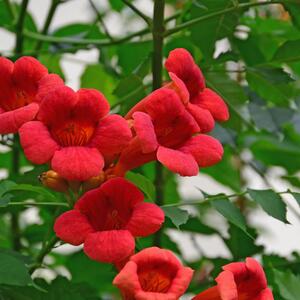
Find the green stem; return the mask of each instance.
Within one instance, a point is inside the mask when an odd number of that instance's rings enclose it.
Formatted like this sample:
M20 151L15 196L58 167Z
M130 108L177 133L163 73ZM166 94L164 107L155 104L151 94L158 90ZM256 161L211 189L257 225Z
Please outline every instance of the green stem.
M12 202L8 203L8 206L57 206L68 207L70 206L66 203L62 202Z
M257 6L261 6L273 4L282 4L286 2L289 2L296 3L292 1L286 1L280 0L282 1L261 2L251 3L247 3L241 4L234 6L215 12L196 18L193 19L187 22L181 24L173 28L168 30L165 32L165 36L168 36L187 28L196 25L201 22L213 18L232 12L237 11L244 9L246 9Z
M96 6L92 0L89 0L90 5L96 14L97 18L97 19L100 23L101 24L106 35L109 39L111 41L115 40L114 39L113 36L112 37L104 21L102 16L99 12Z
M124 43L131 40L136 37L140 37L150 33L150 27L149 29L148 27L128 35L122 38L112 40L86 39L67 38L50 36L32 32L27 30L23 31L23 35L31 39L45 41L43 42L57 43L61 43L79 45L93 45L99 47L106 47L119 44ZM175 19L180 15L178 11L177 13L172 16L168 17L165 21L167 23Z
M29 0L23 0L21 4L20 12L18 18L16 25L16 45L15 50L16 54L18 57L22 54L23 48L23 27L26 14L27 7L29 2Z
M205 199L198 201L189 201L172 204L163 205L163 207L179 207L189 205L200 205L216 200L227 198L234 198L247 195L248 193L248 191L242 191L244 192L231 194L229 195L223 194L213 195L205 198ZM289 194L292 192L289 190L284 190L286 191L276 192L278 194Z
M162 73L163 67L162 63L163 59L163 53L164 31L165 30L164 23L164 16L165 0L155 0L154 4L153 25L153 29L152 33L153 37L153 49L152 66L153 86L153 90L159 89L162 85ZM156 165L155 175L155 179L154 183L156 188L156 204L160 206L164 205L164 183L163 168L161 164L157 162ZM161 246L162 229L154 235L153 245L157 246Z
M55 236L53 236L49 242L44 245L41 250L38 254L35 260L35 263L30 267L29 272L31 274L38 268L41 266L46 255L49 254L55 245L59 240L60 239Z
M60 0L52 0L51 5L49 9L47 17L44 24L43 28L41 32L41 34L45 35L47 34L51 23L54 16L55 12L57 8L60 3ZM43 42L42 40L39 40L36 45L35 47L35 51L38 55L39 50L42 48Z
M151 27L152 25L152 20L142 12L134 5L129 1L127 0L121 0L130 8L139 16L147 23L147 25Z

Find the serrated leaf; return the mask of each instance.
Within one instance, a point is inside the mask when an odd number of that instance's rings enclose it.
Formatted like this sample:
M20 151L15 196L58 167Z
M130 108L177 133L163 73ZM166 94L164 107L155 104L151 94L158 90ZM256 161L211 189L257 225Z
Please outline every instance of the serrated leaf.
M279 195L272 190L268 189L269 190L260 190L248 189L248 192L251 198L261 206L266 213L275 218L285 223L288 223L286 216L287 209L285 204Z
M278 286L280 294L286 300L297 300L299 299L300 291L300 277L295 275L289 271L285 272L282 272L275 269L273 272L274 272L275 281Z
M148 200L154 201L156 192L155 191L155 187L152 182L146 177L138 173L132 172L127 172L126 177L126 178L132 182L140 189L144 192Z
M210 201L211 205L223 216L230 222L239 228L243 231L249 236L251 237L247 231L246 223L244 217L240 211L234 204L229 201L229 199L224 196L220 195L220 199L215 199Z
M174 206L163 206L160 208L162 208L165 214L173 223L177 228L178 230L179 228L179 227L187 222L189 218L189 214L187 211Z
M300 193L293 192L291 193L294 198L297 202L300 207Z
M295 62L300 61L300 54L299 50L300 46L300 39L297 39L299 40L288 41L284 43L281 47L279 47L274 56L272 60L273 62L284 63Z

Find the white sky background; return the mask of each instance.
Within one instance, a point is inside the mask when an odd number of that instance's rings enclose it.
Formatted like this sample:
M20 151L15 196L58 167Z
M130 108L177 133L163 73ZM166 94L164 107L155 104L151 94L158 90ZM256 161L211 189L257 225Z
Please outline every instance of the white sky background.
M258 209L252 212L250 216L250 224L259 229L260 234L257 243L265 246L267 253L275 253L286 256L290 254L294 251L300 251L300 223L299 218L293 212L289 210L288 215L288 219L291 225L286 225L266 215L263 211ZM80 77L84 70L85 64L96 63L99 55L98 50L86 50L79 51L75 54L64 54L61 63L66 79L66 84L75 89L79 88ZM50 31L58 28L62 26L76 22L89 22L93 15L92 11L87 0L73 0L60 5L54 18L51 26ZM197 187L211 194L215 194L220 192L227 193L233 192L216 182L207 175L201 174L191 178L180 178L180 193L184 199L198 199L199 193ZM209 257L216 257L218 256L229 257L230 253L220 238L216 236L207 236L198 234L196 241L205 255ZM129 25L123 26L123 18L111 11L106 18L105 21L110 32L114 35L123 35L126 31L137 30L144 27L144 20L139 20ZM199 253L192 241L190 234L180 234L172 232L170 235L172 239L178 243L183 252L186 259L193 260L199 258ZM47 14L50 2L49 0L30 0L29 9L40 29ZM279 168L274 168L267 175L268 179L279 192L285 190L289 187L283 182L279 178L283 171ZM0 28L0 51L11 51L14 46L14 42L13 35ZM249 188L264 188L266 187L259 177L250 170L246 170L245 175ZM212 212L212 216L206 222L218 227L226 236L226 223L222 217L215 212ZM152 0L140 0L135 3L146 15L151 15L152 9ZM34 209L29 209L25 215L24 221L36 222L36 214ZM300 215L300 210L295 201L292 197L285 197L286 201L290 203ZM94 0L94 3L99 7L107 8L107 0ZM222 43L218 43L218 52L222 51L222 47L227 46ZM130 9L126 9L125 15L133 13Z

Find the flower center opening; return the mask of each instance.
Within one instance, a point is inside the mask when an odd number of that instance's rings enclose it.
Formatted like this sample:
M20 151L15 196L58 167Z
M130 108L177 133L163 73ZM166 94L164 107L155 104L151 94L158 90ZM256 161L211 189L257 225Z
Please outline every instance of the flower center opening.
M143 270L138 273L139 281L143 290L143 291L148 292L167 293L171 285L172 281L172 277L170 273L167 271L163 269L167 267L168 266L163 266L159 265L161 266L150 268L152 269Z
M54 138L61 146L82 146L87 144L90 140L94 132L94 127L90 125L85 124L81 124L71 121L63 125L62 127L52 129L51 131Z
M27 105L33 102L33 98L24 91L23 90L19 90L15 92L15 97L14 97L10 99L6 99L6 101L0 104L0 107L6 111L11 111Z

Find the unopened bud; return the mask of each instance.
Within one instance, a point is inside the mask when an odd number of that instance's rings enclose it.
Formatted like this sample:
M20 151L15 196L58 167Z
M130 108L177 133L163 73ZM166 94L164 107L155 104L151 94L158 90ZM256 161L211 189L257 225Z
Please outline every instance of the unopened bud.
M90 191L88 190L94 189L98 187L106 180L106 176L104 172L101 172L98 176L92 177L86 181L82 183L82 188L83 192Z
M44 172L39 176L39 179L44 186L55 191L64 193L67 192L69 187L67 181L57 173L55 171L51 170Z

